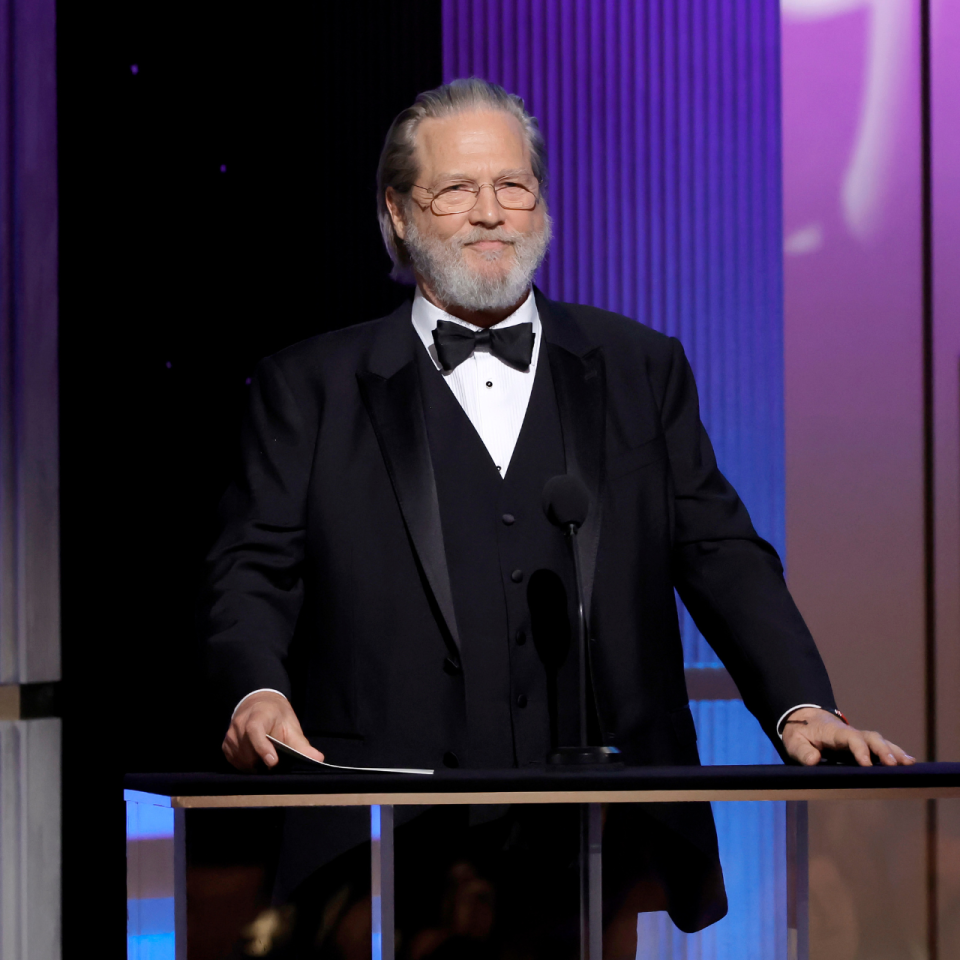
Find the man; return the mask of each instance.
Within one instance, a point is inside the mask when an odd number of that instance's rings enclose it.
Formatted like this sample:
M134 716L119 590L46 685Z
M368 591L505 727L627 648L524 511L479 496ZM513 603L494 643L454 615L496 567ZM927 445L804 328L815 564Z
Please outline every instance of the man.
M567 545L540 508L544 483L560 473L576 476L590 492L591 510L579 534L590 634L591 729L596 742L617 746L629 764L696 764L696 733L687 703L674 588L730 671L747 704L784 758L815 765L825 748L850 750L860 764L913 762L898 746L843 721L815 645L788 593L776 552L755 533L742 502L718 470L699 417L695 383L679 343L617 314L549 301L530 285L550 239L542 137L519 99L475 78L431 90L398 116L387 137L378 174L381 228L398 277L413 274L417 296L389 317L303 342L262 363L253 386L240 475L223 500L224 529L212 553L206 643L213 674L233 713L222 749L239 770L278 763L267 733L314 757L355 765L490 768L541 763L553 746L576 740L576 657L568 656L576 593ZM622 851L621 880L643 861L647 897L621 899L628 927L638 908L667 908L680 928L693 931L720 918L726 910L709 805L684 804L608 814L604 847ZM341 854L362 838L347 831L315 851L314 862Z

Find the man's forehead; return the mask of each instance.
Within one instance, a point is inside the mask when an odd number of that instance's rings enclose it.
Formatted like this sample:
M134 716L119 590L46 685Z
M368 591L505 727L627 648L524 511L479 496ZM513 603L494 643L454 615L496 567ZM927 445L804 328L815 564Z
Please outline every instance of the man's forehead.
M506 171L529 170L529 152L521 125L515 117L502 111L471 111L440 118L426 118L419 126L417 132L417 151L421 163L433 169L435 173L443 172L458 173L464 171L446 167L467 163L499 164Z

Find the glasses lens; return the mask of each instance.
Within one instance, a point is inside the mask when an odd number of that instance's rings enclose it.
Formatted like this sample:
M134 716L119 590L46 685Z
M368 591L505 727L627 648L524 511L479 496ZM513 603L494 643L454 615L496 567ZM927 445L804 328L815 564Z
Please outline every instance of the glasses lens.
M437 212L443 214L455 213L468 211L476 204L477 196L477 191L462 184L455 187L450 187L440 191L434 198L433 205Z
M505 208L512 209L532 209L536 203L536 195L532 190L524 186L510 183L500 186L497 191L498 202Z

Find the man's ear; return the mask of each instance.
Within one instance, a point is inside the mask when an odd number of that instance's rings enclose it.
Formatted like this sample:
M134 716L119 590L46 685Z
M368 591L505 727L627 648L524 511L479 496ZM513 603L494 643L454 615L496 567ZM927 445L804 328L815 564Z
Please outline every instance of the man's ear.
M403 217L403 208L401 199L398 193L392 187L388 187L386 191L385 198L388 210L390 214L396 233L401 240L405 239L405 223Z

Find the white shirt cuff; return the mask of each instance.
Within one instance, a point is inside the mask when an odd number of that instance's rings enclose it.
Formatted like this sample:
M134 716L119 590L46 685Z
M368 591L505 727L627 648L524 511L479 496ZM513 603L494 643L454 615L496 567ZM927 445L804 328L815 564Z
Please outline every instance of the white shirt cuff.
M260 688L247 694L237 703L231 716L231 721L242 703L251 696L257 693L264 692L272 692L278 694L286 699L286 695L279 691L272 688Z
M778 721L776 727L776 731L782 742L783 735L782 731L785 720L794 712L802 708L806 708L823 709L820 705L804 703L792 707L785 711Z

